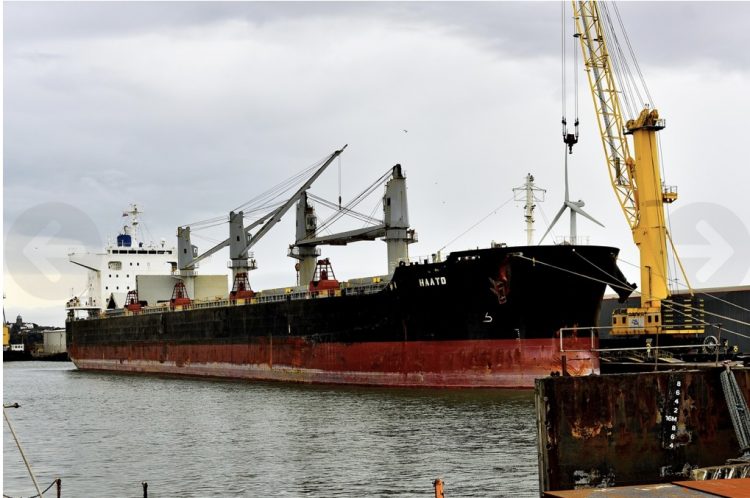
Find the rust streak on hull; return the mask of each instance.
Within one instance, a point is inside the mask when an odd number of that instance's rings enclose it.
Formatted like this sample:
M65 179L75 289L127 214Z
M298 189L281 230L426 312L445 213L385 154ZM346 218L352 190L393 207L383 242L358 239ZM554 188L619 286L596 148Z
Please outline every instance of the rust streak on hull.
M273 337L273 342L267 338L243 344L148 344L76 346L71 355L78 369L142 373L319 383L415 387L477 387L532 388L534 379L561 372L562 362L558 339L427 341L365 343L312 343L298 337L286 338ZM591 352L566 353L566 368L573 375L588 375L599 371L598 359ZM565 339L565 349L582 349L590 347L590 339Z

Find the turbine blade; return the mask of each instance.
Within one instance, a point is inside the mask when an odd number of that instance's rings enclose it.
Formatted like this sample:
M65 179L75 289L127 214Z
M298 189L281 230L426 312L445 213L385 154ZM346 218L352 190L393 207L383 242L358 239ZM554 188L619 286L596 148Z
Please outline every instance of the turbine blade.
M564 212L566 208L566 204L563 204L562 208L559 210L557 214L553 220L550 224L547 230L542 237L537 245L541 245L542 242L547 235L560 218Z
M581 215L587 218L598 225L602 227L604 227L605 226L587 213L581 208L576 205L571 203L569 206L572 210Z

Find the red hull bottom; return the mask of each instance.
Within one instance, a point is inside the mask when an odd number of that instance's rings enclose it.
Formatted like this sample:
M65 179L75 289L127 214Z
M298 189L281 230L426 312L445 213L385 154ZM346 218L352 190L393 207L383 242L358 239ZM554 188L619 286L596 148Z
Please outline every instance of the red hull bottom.
M87 346L71 345L69 353L75 364L80 370L92 370L292 382L409 387L465 387L534 388L534 379L561 372L564 357L568 374L576 376L599 374L599 362L590 339L564 339L564 349L578 351L561 353L559 339L488 340L310 344L299 338L285 339L281 342L277 338L249 343L224 345L137 344L124 346Z

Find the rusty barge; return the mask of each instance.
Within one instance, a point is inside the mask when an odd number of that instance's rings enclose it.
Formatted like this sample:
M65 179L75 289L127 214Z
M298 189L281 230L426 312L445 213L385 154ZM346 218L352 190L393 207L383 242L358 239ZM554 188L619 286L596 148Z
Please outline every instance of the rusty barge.
M750 397L750 369L719 364L714 368L708 369L592 376L587 378L551 377L536 380L536 407L539 465L540 492L546 494L553 490L577 490L575 496L589 496L588 491L605 488L653 484L689 480L696 481L750 477L750 421L747 402ZM617 494L618 489L609 489L610 493ZM571 496L553 493L548 496Z

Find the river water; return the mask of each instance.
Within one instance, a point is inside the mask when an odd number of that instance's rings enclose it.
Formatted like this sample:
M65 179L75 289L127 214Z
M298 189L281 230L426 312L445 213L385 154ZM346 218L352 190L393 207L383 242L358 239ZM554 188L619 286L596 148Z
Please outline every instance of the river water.
M538 496L537 459L533 395L532 391L388 389L237 382L80 372L70 363L15 362L3 364L3 403L20 403L20 408L6 410L42 490L58 476L62 479L62 497L142 497L142 480L148 483L148 497L291 496L347 497L356 496L434 496L432 482L437 476L445 481L445 497ZM27 497L36 493L7 426L4 422L3 441L3 494Z

